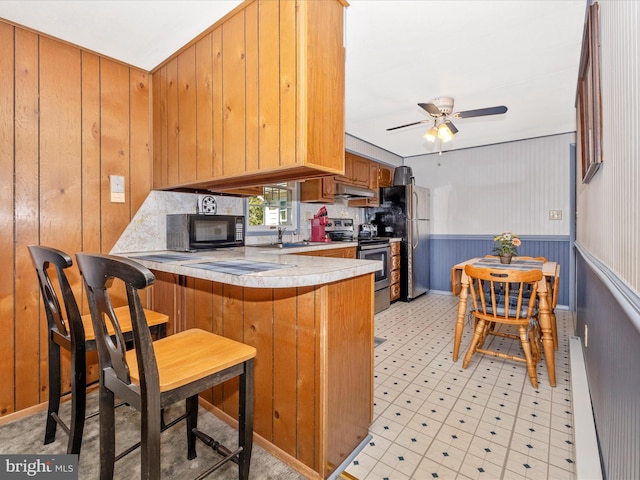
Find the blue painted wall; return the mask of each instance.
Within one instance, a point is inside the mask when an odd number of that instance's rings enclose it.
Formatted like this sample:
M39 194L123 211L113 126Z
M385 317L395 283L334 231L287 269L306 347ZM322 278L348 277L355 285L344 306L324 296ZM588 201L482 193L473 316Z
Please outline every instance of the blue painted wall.
M640 335L638 323L640 308L640 298L606 266L587 256L588 252L579 250L576 259L578 280L577 297L577 333L582 339L583 348L594 416L601 454L604 478L611 479L640 479L640 461L638 455L640 439ZM585 325L588 325L588 342L585 347Z
M468 259L493 254L493 236L481 235L437 235L433 234L430 245L431 269L430 276L431 290L451 292L451 270L452 266ZM527 256L544 257L551 261L557 262L562 266L568 266L571 250L569 236L551 236L547 237L535 236L521 236L522 245L518 250L520 255ZM569 268L561 268L561 272L558 305L569 306Z

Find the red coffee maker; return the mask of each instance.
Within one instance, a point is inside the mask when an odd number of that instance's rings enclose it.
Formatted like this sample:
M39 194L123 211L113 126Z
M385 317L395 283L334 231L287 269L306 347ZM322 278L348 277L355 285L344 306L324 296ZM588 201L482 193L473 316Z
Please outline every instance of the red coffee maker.
M323 206L314 216L311 220L311 235L310 242L331 242L331 239L327 235L325 231L325 226L329 223L328 218L327 208Z

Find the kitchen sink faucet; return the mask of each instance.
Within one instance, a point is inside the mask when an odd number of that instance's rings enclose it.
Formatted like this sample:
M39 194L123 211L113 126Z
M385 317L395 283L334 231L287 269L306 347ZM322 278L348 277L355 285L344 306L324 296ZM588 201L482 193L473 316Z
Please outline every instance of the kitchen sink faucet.
M286 230L286 228L282 227L278 227L277 231L278 233L278 242L279 244L283 243L283 236Z

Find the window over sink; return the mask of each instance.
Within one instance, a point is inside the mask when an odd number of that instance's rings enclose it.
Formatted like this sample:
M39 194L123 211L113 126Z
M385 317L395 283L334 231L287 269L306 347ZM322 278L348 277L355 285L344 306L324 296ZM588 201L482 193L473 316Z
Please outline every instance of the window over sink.
M291 229L297 229L298 185L296 182L282 182L263 186L263 191L261 195L252 196L247 199L247 230L258 231L270 230L277 227L287 227Z

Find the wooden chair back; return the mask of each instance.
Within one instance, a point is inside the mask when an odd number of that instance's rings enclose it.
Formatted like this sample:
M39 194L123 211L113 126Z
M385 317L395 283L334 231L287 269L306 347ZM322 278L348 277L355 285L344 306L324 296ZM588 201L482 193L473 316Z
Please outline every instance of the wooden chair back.
M463 362L463 368L467 368L474 353L481 353L500 358L518 361L526 363L529 377L535 389L538 385L536 366L541 357L540 330L538 320L537 301L538 282L542 280L543 274L541 269L526 270L476 267L472 265L465 265L465 272L469 279L469 289L473 304L472 314L476 321L472 340ZM489 335L504 337L520 341L523 352L522 356L510 354L484 345ZM497 324L517 326L517 334L507 331L498 330Z
M473 304L474 315L489 321L499 320L503 323L511 323L516 324L526 321L533 316L538 285L538 281L542 279L542 270L519 270L477 267L468 264L464 269L469 279L470 294Z
M43 246L29 245L29 249L37 274L48 326L52 340L70 351L72 342L82 344L85 340L85 334L78 305L74 294L65 272L66 269L71 267L73 263L71 257L64 252L57 249ZM52 281L49 269L55 270L56 281ZM61 295L62 303L54 287L56 282Z
M155 277L147 268L129 259L107 255L77 253L76 258L85 283L95 335L100 365L100 478L104 480L112 478L116 459L115 450L115 421L113 409L114 397L118 396L140 412L141 478L160 479L160 432L185 418L187 429L187 459L196 459L195 439L199 439L224 457L197 478L203 478L229 461L238 463L240 480L248 480L253 437L253 389L255 348L251 346L196 328L181 331L152 343L152 338L138 292L154 283ZM233 451L197 429L198 393L235 377L238 377L238 447ZM125 288L131 322L135 355L132 351L127 352L118 311L111 304L109 289L115 279L121 281ZM161 409L180 400L186 400L185 413L167 425L161 427Z
M125 287L131 322L134 346L140 372L141 388L159 392L159 377L152 344L152 337L138 292L154 283L155 277L147 268L129 259L105 255L77 253L76 258L85 283L102 374L113 390L125 400L137 403L137 390L132 385L129 366L126 357L126 342L120 319L111 302L108 290L115 278L121 280ZM115 332L109 336L109 331Z

